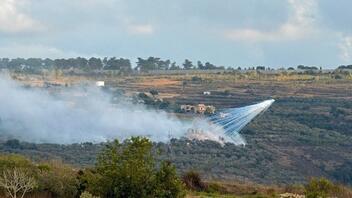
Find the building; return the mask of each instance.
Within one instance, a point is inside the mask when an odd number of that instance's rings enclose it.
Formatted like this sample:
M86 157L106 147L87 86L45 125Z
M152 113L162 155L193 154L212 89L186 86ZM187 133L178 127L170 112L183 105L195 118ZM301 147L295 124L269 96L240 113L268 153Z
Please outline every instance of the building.
M105 82L103 81L96 81L96 86L99 87L104 87L105 86Z
M196 107L196 113L204 114L206 110L207 106L204 104L198 104Z
M210 105L208 107L207 105L205 112L203 113L210 114L214 114L216 110L216 108L214 106Z
M191 113L195 112L195 106L191 105L181 105L180 108L183 112L193 112Z
M205 114L214 114L216 110L217 109L213 106L211 105L200 104L196 105L181 105L180 107L181 111L188 113L192 113Z

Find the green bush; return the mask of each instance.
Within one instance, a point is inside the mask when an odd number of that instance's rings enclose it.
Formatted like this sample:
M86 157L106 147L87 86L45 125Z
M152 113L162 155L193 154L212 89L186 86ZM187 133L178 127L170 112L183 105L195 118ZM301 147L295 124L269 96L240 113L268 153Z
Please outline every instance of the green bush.
M79 185L76 172L73 168L67 165L63 164L59 162L53 162L55 161L44 164L41 164L38 168L40 169L39 174L39 187L41 191L46 191L51 193L55 197L64 197L68 198L72 197L76 197L78 193L78 185Z
M305 187L305 194L307 198L325 198L329 196L333 195L339 192L339 187L335 185L331 182L328 180L324 178L316 179L318 178L312 178L309 182Z
M156 191L155 196L158 197L183 197L185 196L184 185L181 180L179 180L178 176L177 178L176 169L170 162L162 162L160 169L156 174Z
M95 170L86 171L84 175L81 178L81 183L86 181L86 190L102 197L184 197L182 182L177 178L175 168L170 164L166 163L162 163L159 170L156 168L155 161L152 155L152 144L147 138L133 137L132 138L125 140L123 144L119 143L117 140L107 145L107 146L98 157L98 161Z

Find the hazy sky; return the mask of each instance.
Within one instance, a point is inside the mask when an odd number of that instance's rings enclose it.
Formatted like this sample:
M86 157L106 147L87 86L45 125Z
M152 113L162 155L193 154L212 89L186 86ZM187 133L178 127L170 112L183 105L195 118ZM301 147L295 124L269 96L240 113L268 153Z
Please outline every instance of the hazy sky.
M0 0L0 57L47 57L51 58L85 56L113 56L131 58L153 56L175 60L179 63L186 58L193 60L209 61L218 65L235 66L265 65L273 67L288 66L295 66L299 64L312 65L320 65L327 67L352 63L352 23L351 0L171 0Z

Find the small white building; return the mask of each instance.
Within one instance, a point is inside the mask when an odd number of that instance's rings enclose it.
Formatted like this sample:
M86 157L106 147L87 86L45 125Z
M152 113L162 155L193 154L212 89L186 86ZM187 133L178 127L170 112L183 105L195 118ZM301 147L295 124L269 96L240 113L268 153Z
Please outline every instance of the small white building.
M105 86L105 82L103 81L96 81L96 86L99 87L104 87Z
M205 91L204 90L203 95L211 95L211 92L209 91Z

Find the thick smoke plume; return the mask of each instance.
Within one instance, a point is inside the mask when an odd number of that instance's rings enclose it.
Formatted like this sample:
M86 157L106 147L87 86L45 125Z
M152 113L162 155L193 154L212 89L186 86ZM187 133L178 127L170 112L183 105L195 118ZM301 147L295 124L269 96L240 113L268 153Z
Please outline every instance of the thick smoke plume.
M113 139L114 138L123 139L133 136L146 136L155 141L167 141L169 133L174 137L181 137L190 126L180 121L175 118L169 117L166 113L153 110L147 110L145 107L126 102L122 102L113 106L110 101L111 97L96 87L74 88L68 88L58 95L49 94L47 90L36 88L25 88L16 82L4 76L0 76L0 138L16 138L24 141L66 144L80 142L99 142Z
M14 138L25 141L40 143L55 143L64 144L86 142L102 142L116 138L122 140L132 136L141 136L148 137L152 140L166 142L170 137L175 138L185 137L189 139L206 140L218 141L221 144L228 142L238 145L244 145L245 141L240 134L240 130L259 114L267 109L275 100L269 100L253 105L237 108L233 108L227 109L209 118L202 118L196 119L192 122L183 122L162 111L146 109L143 105L128 102L122 98L116 103L111 104L111 95L94 86L79 86L57 90L50 94L47 89L33 88L26 88L15 81L0 75L0 139L7 139Z

